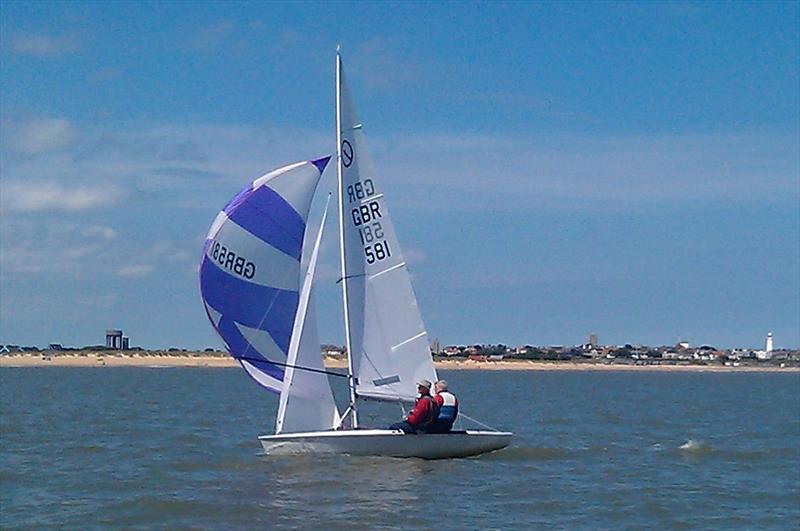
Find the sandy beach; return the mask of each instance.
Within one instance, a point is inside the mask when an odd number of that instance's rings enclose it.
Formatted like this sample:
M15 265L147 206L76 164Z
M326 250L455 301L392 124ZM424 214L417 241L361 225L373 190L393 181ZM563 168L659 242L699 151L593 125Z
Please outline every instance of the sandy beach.
M153 368L182 367L207 367L216 368L237 367L238 363L227 355L196 352L169 353L165 352L133 353L122 353L116 352L104 353L80 351L71 352L6 355L0 357L0 367L149 367ZM633 365L629 364L585 361L541 361L521 360L479 361L459 359L435 361L436 368L446 370L522 370L545 371L658 371L677 372L694 371L717 372L800 372L800 367L792 366L782 367L770 364L733 366L716 365ZM325 357L325 366L329 368L346 368L347 364L346 359Z

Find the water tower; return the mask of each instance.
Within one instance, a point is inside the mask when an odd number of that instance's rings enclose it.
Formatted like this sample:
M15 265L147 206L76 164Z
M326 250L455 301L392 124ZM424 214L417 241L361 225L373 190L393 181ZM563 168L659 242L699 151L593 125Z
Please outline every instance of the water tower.
M120 350L129 350L129 337L123 335L123 331L118 329L107 329L106 332L106 347L108 348Z

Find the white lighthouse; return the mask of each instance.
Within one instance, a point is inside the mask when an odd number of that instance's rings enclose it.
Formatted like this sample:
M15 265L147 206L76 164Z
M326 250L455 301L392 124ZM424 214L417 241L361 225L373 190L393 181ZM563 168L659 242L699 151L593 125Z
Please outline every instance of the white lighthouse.
M765 350L767 354L771 354L772 353L774 349L773 340L773 336L772 332L769 332L766 339L766 343Z

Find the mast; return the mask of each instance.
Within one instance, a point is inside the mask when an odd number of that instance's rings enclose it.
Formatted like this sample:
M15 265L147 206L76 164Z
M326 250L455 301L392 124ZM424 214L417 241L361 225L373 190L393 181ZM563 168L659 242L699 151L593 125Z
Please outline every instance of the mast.
M337 167L339 214L340 258L340 265L342 280L345 334L348 363L348 381L350 393L350 411L353 429L358 427L356 395L356 384L354 376L353 359L351 347L351 338L349 314L346 262L345 258L344 207L343 173L341 147L342 142L341 135L341 64L340 47L337 45L336 68L336 113Z

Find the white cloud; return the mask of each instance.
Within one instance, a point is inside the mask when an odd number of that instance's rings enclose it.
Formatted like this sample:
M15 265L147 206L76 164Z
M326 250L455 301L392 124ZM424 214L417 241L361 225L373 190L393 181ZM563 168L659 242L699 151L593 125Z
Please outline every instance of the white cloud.
M41 273L47 271L50 264L39 248L24 244L15 244L9 245L5 243L0 254L0 270L7 274L14 274L16 273L29 274Z
M4 211L11 212L71 211L79 211L108 206L115 204L125 196L125 192L118 186L109 184L92 186L83 185L71 186L54 181L28 182L4 182L0 186L2 190L0 201Z
M487 210L575 206L576 202L597 203L607 206L631 206L643 203L732 200L746 202L798 196L799 151L797 135L772 133L640 136L616 137L582 134L542 137L462 133L454 132L370 138L370 144L392 206L397 204L432 209ZM54 121L48 126L27 124L27 152L41 151L41 155L30 159L3 158L2 206L9 211L80 211L117 203L132 195L178 209L218 207L244 183L277 166L326 153L331 138L328 131L213 124L196 126L164 125L135 130L85 130L79 141L69 142L72 126ZM46 150L63 144L61 152Z
M354 56L354 73L361 76L369 85L383 89L391 88L410 83L424 76L423 70L418 59L414 61L408 59L398 51L401 45L389 42L385 37L379 36L368 39L358 47Z
M193 268L202 243L183 239L178 231L193 227L202 234L220 207L247 182L280 165L324 154L331 141L329 131L212 124L199 126L153 126L136 130L89 129L62 149L20 158L1 152L4 178L0 182L0 207L4 213L36 213L32 216L6 216L1 225L14 218L30 227L30 231L2 230L2 270L34 273L59 269L64 275L110 274L120 277L142 277L157 270L182 271ZM399 137L370 137L370 144L393 212L445 209L463 212L501 212L574 208L621 209L702 202L737 201L743 204L798 197L798 140L790 134L765 134L606 137L574 134L547 138L487 134L429 133ZM424 254L405 247L406 259L413 265L427 262ZM330 268L320 267L322 277L337 278L335 253L330 252ZM330 168L319 189L326 192L334 186L334 167ZM68 220L75 224L71 231L58 233L44 224L63 224ZM124 241L124 245L107 245L111 241Z
M90 244L75 246L69 246L61 252L61 257L71 260L80 260L91 257L98 254L98 252L102 250L102 246L95 243Z
M174 262L187 262L193 260L194 256L185 251L183 247L170 240L164 240L154 243L145 253L157 261ZM197 249L201 249L200 245L198 245Z
M123 237L116 229L103 225L72 221L64 214L49 215L45 214L30 217L14 216L0 218L0 269L5 273L28 274L45 274L50 278L97 282L104 277L143 277L160 269L172 271L185 271L189 265L197 262L194 242L179 243L173 240L161 240L154 243L144 243L131 237L130 227L125 224L125 215L120 211L120 215L115 215L123 230ZM168 233L169 229L158 229Z
M427 257L425 252L419 249L412 247L405 247L403 250L403 254L406 262L412 265L421 264L427 261Z
M151 265L147 264L133 264L118 268L116 271L116 275L122 277L139 277L148 275L155 271L155 267Z
M145 277L171 264L185 265L195 262L195 256L186 251L184 247L171 240L160 240L143 249L129 249L124 258L130 262L117 268L113 273L119 277ZM186 271L182 266L177 269Z
M97 248L88 249L95 243L81 235L80 225L64 219L52 220L46 216L36 217L33 223L16 216L4 216L0 221L0 268L3 272L28 274L33 273L48 273L60 270L74 272L70 266L78 261Z
M272 45L272 50L277 53L287 53L303 46L307 46L307 36L304 35L296 31L290 29L282 31L279 35L276 36ZM251 25L252 28L260 31L262 28L255 25Z
M729 135L640 136L618 137L578 135L544 138L476 135L422 135L398 137L376 143L376 158L386 177L384 186L397 189L396 195L420 208L442 208L473 210L499 210L585 205L609 207L670 202L723 201L751 202L798 196L798 139L792 134L733 134Z
M232 21L226 20L202 28L193 36L192 43L192 47L197 50L201 50L206 51L215 49L227 41L230 36L234 33L235 25Z
M122 78L123 74L123 70L118 67L107 67L105 68L101 68L89 75L89 80L95 82L100 82L113 81Z
M117 236L117 232L113 228L104 226L98 226L96 225L85 228L82 232L83 236L90 238L102 238L106 240L114 240Z
M88 297L83 303L94 309L98 308L111 309L116 306L120 298L118 294L114 293L106 293Z
M27 156L33 156L62 149L69 146L76 140L77 134L71 123L63 118L42 118L19 124L10 123L4 125L4 129L8 129L9 141L11 148L18 153Z
M19 35L14 38L13 45L14 51L20 54L31 55L39 57L50 57L72 53L77 51L80 47L79 39L74 35L51 36L42 34L33 33L25 35Z

